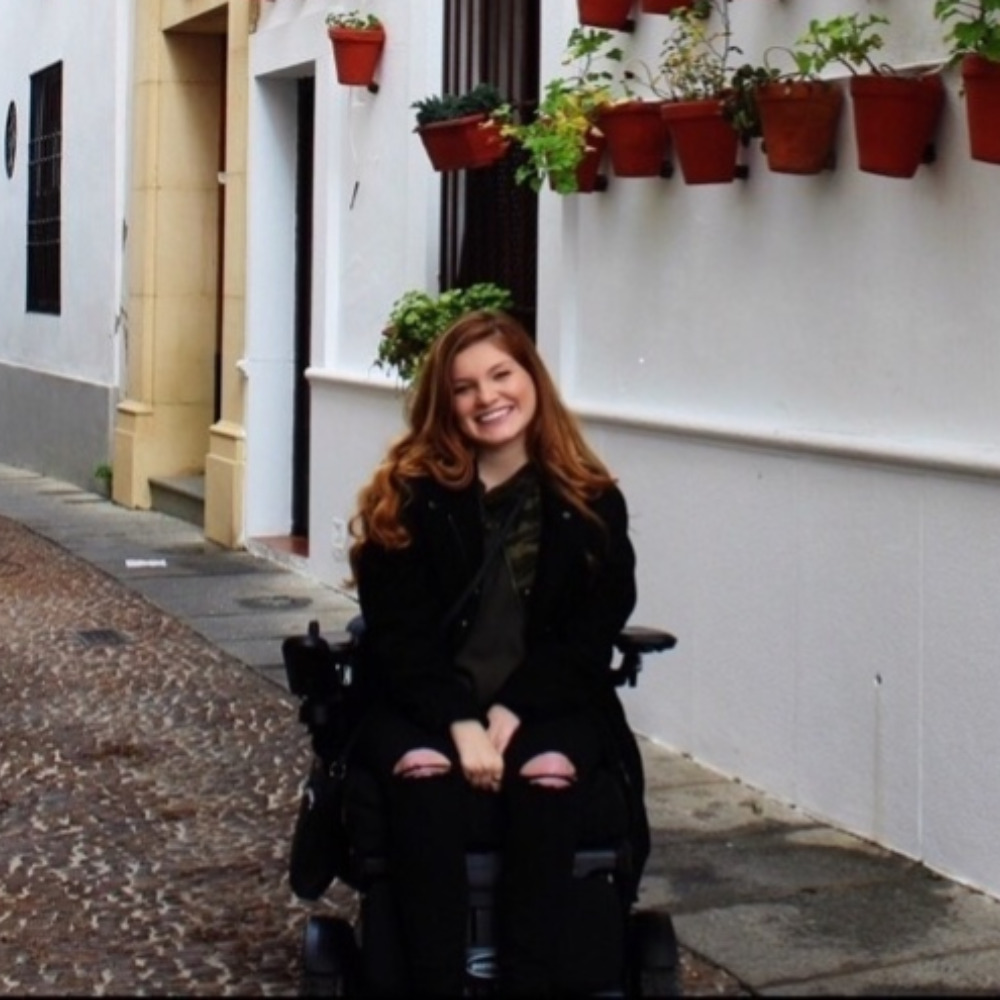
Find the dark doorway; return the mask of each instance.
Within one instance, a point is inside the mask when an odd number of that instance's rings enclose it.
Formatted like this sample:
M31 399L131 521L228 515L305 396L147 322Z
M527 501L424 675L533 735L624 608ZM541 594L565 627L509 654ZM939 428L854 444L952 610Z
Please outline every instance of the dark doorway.
M515 313L534 334L537 297L537 195L525 186L514 184L517 151L513 151L498 164L490 168L442 174L442 198L440 288L463 287L479 281L493 281L511 290L516 304ZM492 83L513 106L528 111L537 105L539 82L541 0L445 0L445 55L442 86L443 93L460 93L480 83Z
M315 80L311 77L298 80L295 257L294 370L291 533L296 538L307 539L309 528L310 434L310 388L304 373L310 364L311 344L312 242Z
M225 231L226 221L225 212L226 198L224 185L220 184L218 188L217 215L217 227L218 259L216 281L215 338L213 385L213 423L217 423L222 417L222 384L224 325L223 319L225 295ZM227 92L228 64L227 37L223 36L218 39L218 54L220 65L219 124L218 141L218 169L220 174L224 174L226 168L225 145L227 122L228 96Z

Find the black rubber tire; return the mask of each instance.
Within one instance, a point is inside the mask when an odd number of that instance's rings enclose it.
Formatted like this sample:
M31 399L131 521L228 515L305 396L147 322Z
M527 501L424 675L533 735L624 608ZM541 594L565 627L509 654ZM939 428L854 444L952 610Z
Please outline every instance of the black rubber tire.
M638 997L651 997L680 996L680 960L677 940L672 920L668 913L656 911L640 911L632 914L630 920L630 950L632 995Z
M359 991L359 953L352 925L346 919L324 916L313 916L308 919L303 937L302 956L302 996L328 996L339 997L357 995Z

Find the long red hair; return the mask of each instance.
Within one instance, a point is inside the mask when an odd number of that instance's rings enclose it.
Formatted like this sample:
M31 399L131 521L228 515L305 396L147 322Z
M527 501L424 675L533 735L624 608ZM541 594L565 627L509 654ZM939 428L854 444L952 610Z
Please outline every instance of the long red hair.
M464 314L434 341L424 362L409 408L407 432L393 445L367 485L359 492L357 512L351 520L352 560L368 540L390 549L405 547L411 539L399 515L408 496L407 482L426 475L446 486L456 488L468 487L476 473L476 451L458 429L453 406L452 371L458 353L488 338L528 372L538 395L535 415L527 430L527 453L549 484L567 501L587 516L593 516L586 503L615 482L606 467L586 443L575 417L568 411L530 337L517 319L500 310L478 310Z

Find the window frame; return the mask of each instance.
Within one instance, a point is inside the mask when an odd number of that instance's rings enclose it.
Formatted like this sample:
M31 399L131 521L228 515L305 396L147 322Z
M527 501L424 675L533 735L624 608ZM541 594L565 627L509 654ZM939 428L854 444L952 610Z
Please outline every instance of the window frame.
M30 110L29 114L26 255L27 261L25 299L27 312L57 315L61 314L61 257L62 237L61 212L63 128L63 63L58 62L32 74L30 78Z

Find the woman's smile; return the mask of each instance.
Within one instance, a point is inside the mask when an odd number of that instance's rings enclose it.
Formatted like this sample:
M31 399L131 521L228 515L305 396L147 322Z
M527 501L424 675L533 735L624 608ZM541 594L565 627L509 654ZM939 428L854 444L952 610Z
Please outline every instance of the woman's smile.
M527 371L492 340L483 340L458 353L453 363L452 376L453 406L459 428L465 437L480 451L506 450L512 448L523 453L528 429L536 413L537 395L534 383Z

